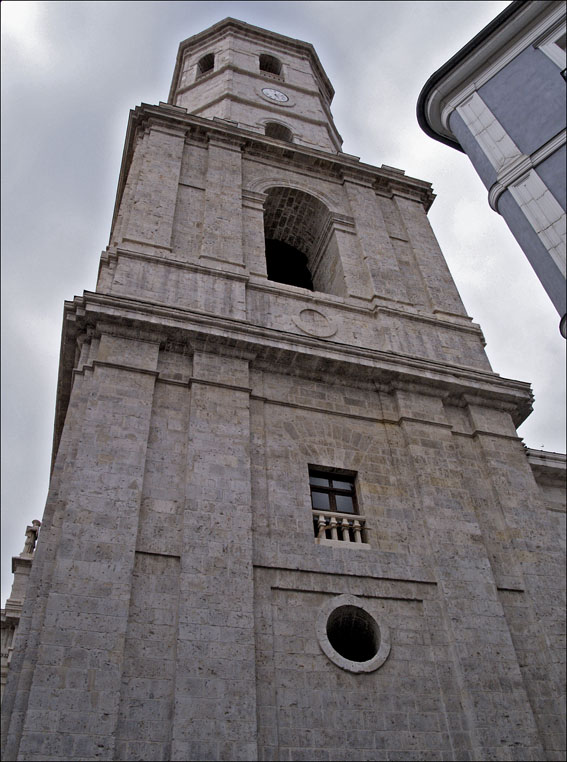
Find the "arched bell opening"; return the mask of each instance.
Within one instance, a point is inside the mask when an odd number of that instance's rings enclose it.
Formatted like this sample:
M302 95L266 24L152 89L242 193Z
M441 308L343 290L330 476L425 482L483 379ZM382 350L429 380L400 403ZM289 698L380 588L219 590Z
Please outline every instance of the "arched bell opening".
M260 71L265 73L270 74L277 76L281 76L282 72L282 66L280 60L273 56L268 54L261 54L259 57L259 65Z
M264 207L264 232L266 244L266 259L268 279L277 282L341 296L345 295L344 278L331 214L325 205L317 198L303 191L287 187L272 187L266 193L267 197Z

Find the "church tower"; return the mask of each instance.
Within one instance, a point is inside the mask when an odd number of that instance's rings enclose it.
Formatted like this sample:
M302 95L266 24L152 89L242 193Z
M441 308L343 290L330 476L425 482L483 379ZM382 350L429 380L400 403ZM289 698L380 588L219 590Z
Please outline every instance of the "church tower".
M552 458L535 470L515 429L531 411L530 386L493 373L484 351L481 329L468 317L428 221L432 186L389 166L373 167L344 152L330 109L334 91L311 44L227 19L180 44L168 103L138 106L130 114L109 245L101 258L96 290L65 303L50 490L11 661L3 708L5 760L376 760L557 759L561 757L561 639L556 603L563 572L557 510L551 510L558 466Z

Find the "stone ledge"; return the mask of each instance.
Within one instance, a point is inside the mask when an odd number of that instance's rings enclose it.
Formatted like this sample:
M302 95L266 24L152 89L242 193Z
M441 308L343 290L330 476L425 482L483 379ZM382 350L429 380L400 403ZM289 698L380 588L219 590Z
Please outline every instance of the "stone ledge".
M443 398L473 395L478 404L510 412L516 427L531 413L533 397L530 384L503 378L491 372L419 358L388 351L366 349L314 337L253 325L244 320L216 316L199 311L176 308L147 301L85 291L72 302L65 302L57 396L52 467L54 462L69 400L75 363L76 340L80 335L93 330L103 320L119 329L135 330L137 336L150 335L153 341L158 333L162 342L171 341L192 347L197 343L208 351L232 351L254 358L255 367L272 369L281 362L292 374L317 379L323 373L337 382L389 392L408 385L425 393Z
M366 574L352 573L347 570L334 571L322 570L307 566L300 568L275 564L268 564L253 562L254 569L261 569L273 572L282 572L292 574L310 574L336 577L339 578L356 578L375 581L382 581L386 583L400 584L404 585L413 584L437 587L437 581L431 578L427 579L422 577L418 578L410 576L405 578L397 576L390 576L386 574ZM275 584L270 586L276 589L283 589L313 591L313 586L306 586L302 588L296 586L292 587ZM393 597L408 600L407 596L376 595L370 597ZM409 598L420 602L423 598L414 596ZM323 590L319 592L330 592ZM337 593L331 592L328 594L335 594Z

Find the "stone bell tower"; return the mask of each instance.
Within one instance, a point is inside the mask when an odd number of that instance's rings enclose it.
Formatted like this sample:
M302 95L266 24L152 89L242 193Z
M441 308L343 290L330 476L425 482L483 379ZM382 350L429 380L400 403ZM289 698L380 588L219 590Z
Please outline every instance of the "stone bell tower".
M560 624L556 603L562 576L556 493L564 458L541 455L535 472L515 429L531 411L530 388L491 371L480 330L468 317L428 222L431 186L388 166L372 167L343 152L330 110L333 89L312 46L229 18L181 43L168 103L138 106L130 115L109 246L101 257L97 289L65 303L51 485L15 645L3 704L5 759L38 760L557 759L561 757Z

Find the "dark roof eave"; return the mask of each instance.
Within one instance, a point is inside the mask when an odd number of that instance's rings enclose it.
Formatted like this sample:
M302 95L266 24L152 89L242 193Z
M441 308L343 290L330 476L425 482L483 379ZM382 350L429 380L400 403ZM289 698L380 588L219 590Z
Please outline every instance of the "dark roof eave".
M439 82L488 38L522 9L531 0L514 0L496 17L463 47L434 73L430 77L422 89L418 98L416 113L419 125L427 135L440 142L464 153L463 149L459 143L433 129L427 119L425 110L427 101L433 89Z

